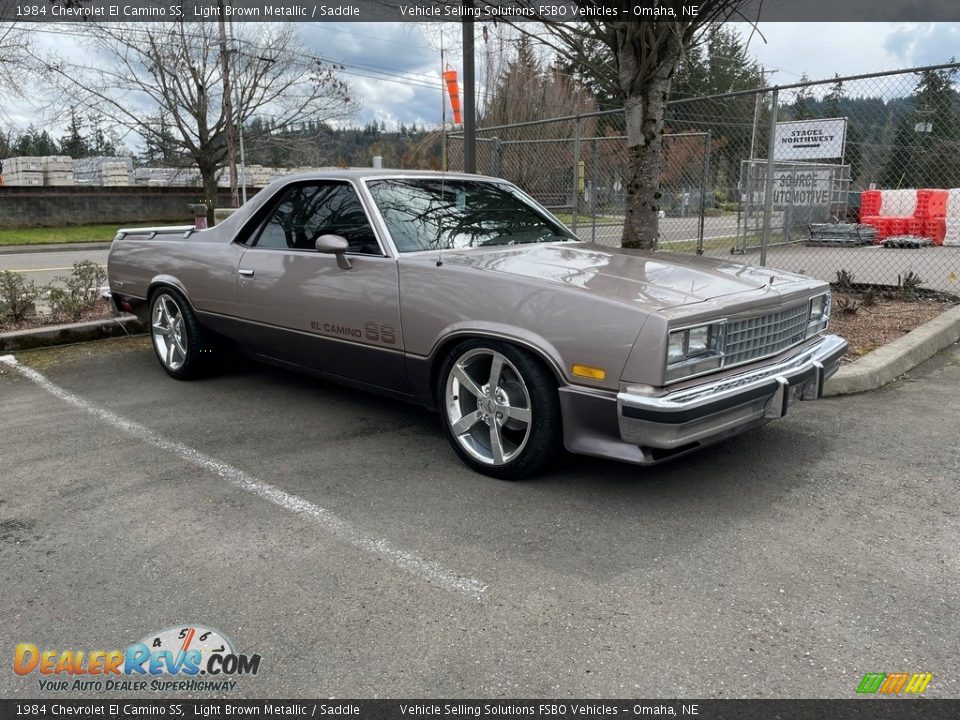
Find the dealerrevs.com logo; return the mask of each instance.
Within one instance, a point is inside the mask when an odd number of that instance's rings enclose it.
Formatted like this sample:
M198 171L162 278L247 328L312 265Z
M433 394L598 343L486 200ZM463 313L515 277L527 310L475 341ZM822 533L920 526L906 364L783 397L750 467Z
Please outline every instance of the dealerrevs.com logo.
M859 694L877 694L886 695L909 694L922 694L933 679L933 673L915 673L901 672L899 673L866 673L855 691Z
M232 642L220 632L200 625L183 625L151 634L122 650L77 650L41 649L37 644L23 643L16 645L14 653L14 672L21 676L38 675L39 690L46 691L219 691L232 691L237 684L235 677L258 674L262 658L259 654L246 655L237 652Z

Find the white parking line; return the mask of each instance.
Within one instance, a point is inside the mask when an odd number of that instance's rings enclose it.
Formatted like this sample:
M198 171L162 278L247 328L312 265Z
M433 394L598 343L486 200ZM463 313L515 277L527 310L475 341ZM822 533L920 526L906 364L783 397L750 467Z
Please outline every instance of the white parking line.
M179 442L167 439L143 426L98 406L58 386L36 370L19 364L13 355L0 356L0 362L12 368L47 392L137 439L174 454L186 461L215 474L229 483L291 512L315 522L340 539L363 550L383 556L398 567L446 590L459 593L479 602L489 585L485 582L456 574L435 563L393 546L386 540L366 535L348 521L317 505L249 475L241 470Z

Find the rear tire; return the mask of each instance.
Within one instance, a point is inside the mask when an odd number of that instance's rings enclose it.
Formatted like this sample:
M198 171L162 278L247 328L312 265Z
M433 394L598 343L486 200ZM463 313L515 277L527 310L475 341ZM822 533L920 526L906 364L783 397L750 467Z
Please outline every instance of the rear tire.
M553 376L537 357L506 343L484 340L468 340L456 346L443 363L438 378L437 395L444 431L454 449L466 465L476 471L499 479L514 480L529 477L542 471L562 452L562 425L557 385Z
M209 334L202 328L190 306L182 294L172 288L162 287L153 293L150 303L150 330L156 357L167 374L177 379L184 380L200 377L208 372L213 347Z

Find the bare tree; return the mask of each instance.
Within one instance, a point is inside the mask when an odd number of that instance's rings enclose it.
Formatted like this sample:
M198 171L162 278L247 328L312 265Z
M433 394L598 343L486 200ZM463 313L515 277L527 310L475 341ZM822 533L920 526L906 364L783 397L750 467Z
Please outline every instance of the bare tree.
M25 75L21 71L24 58L27 54L29 46L29 35L15 23L6 23L0 23L0 117L6 115L6 106L5 99L21 95L23 90L22 81Z
M486 126L493 126L553 118L573 114L594 112L597 105L588 90L563 73L556 67L548 67L543 60L536 55L534 42L529 37L523 37L515 42L512 53L496 78L489 82L491 89L485 100L484 107L477 121Z
M561 56L583 67L595 80L597 85L618 97L625 104L629 173L626 179L627 205L622 241L624 247L653 249L657 243L659 202L661 197L660 174L663 161L664 121L671 80L686 50L704 39L711 28L740 14L740 9L748 4L750 0L701 0L696 17L683 14L681 1L665 0L656 5L661 13L672 9L673 15L662 14L652 20L608 21L587 13L596 12L597 4L594 0L572 0L585 11L583 22L513 23L517 29L546 44ZM621 12L629 12L628 3L622 3Z
M338 68L303 53L299 33L295 24L237 25L237 41L227 63L216 23L182 22L162 24L83 24L85 40L90 50L83 61L38 56L53 82L58 101L96 110L116 123L149 141L174 145L171 149L190 159L199 170L206 199L212 203L217 193L217 175L227 159L227 131L231 124L245 125L256 116L268 116L272 129L345 118L354 108L345 83L337 75ZM228 67L233 104L224 95L224 67Z

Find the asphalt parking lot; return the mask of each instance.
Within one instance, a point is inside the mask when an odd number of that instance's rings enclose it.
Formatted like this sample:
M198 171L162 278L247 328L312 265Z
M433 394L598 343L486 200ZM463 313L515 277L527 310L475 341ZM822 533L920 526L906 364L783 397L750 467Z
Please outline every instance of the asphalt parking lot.
M195 622L221 630L244 652L263 656L259 674L239 679L231 697L851 697L865 672L933 672L926 697L960 697L960 443L960 349L955 345L892 386L870 394L802 404L785 420L668 465L645 469L584 458L567 458L548 476L521 483L498 482L472 473L457 461L434 416L424 410L247 362L236 362L212 379L183 384L164 376L143 337L20 354L19 369L0 362L0 646L8 658L0 675L0 696L44 697L35 675L19 677L9 669L13 647L23 641L58 649L120 649L159 629Z

